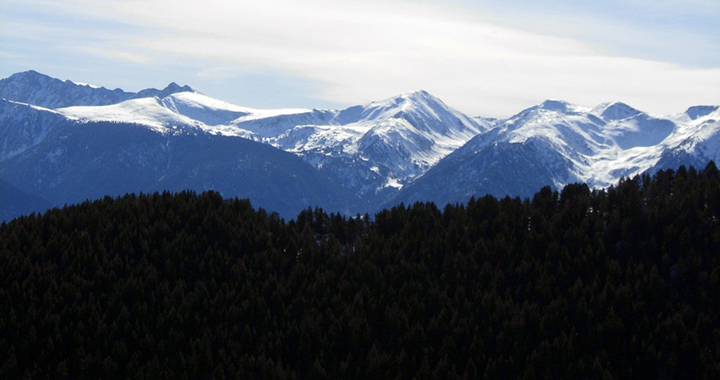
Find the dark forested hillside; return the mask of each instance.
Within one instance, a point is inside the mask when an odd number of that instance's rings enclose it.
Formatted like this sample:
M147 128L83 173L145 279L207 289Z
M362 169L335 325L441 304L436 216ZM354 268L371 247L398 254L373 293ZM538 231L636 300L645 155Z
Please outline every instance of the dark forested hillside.
M288 223L241 200L224 200L215 193L168 193L105 199L18 219L0 226L0 378L228 378L257 379L564 378L720 378L720 173L713 163L703 170L682 168L627 180L604 191L590 191L586 185L569 185L560 193L544 188L530 199L485 197L440 210L432 204L402 205L370 217L349 218L310 209Z

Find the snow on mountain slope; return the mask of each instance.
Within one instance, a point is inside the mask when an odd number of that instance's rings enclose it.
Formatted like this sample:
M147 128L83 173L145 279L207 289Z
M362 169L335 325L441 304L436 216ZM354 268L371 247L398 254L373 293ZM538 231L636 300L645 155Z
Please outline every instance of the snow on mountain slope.
M160 90L154 88L150 88L142 90L134 94L132 97L136 99L139 98L154 97L163 98L171 95L176 93L185 92L194 92L196 91L189 86L181 86L174 82L170 82L164 89Z
M558 186L564 183L591 180L592 176L588 174L592 162L591 157L611 147L614 143L602 135L606 122L590 113L587 109L557 100L549 100L523 111L507 120L496 128L471 140L461 151L474 154L484 151L492 152L493 157L502 157L498 155L502 149L514 149L513 144L524 144L535 149L539 163L547 162L551 173L556 173L549 184ZM561 164L562 168L556 166Z
M256 140L262 138L257 133L243 128L238 125L247 125L250 121L258 119L277 117L295 112L303 113L308 110L258 110L238 106L218 100L196 92L185 91L171 94L163 98L153 97L133 99L115 104L103 106L85 106L62 108L57 110L69 118L86 122L95 121L130 123L140 124L148 127L156 131L165 133L184 128L194 128L208 133L215 134L244 137Z
M445 156L482 131L489 129L491 122L471 118L447 106L440 100L425 91L416 91L364 105L355 106L339 111L324 125L299 125L276 137L265 140L282 149L297 153L322 170L326 170L355 191L359 196L371 198L389 188L398 189L420 176Z
M299 125L272 139L268 139L272 144L290 152L301 154L302 153L313 153L324 154L331 157L351 154L356 152L355 144L369 129L365 126L360 126L350 125L346 126L330 125Z
M720 106L691 106L683 115L679 116L684 119L686 116L690 120L694 120L698 118L706 116L719 110Z
M199 121L208 126L228 125L241 126L248 126L248 130L256 133L260 136L267 134L267 130L259 129L255 131L250 126L252 121L256 120L287 117L294 127L307 115L316 110L300 109L256 109L239 106L216 99L194 91L184 91L171 94L165 97L158 97L163 106L180 115ZM281 131L287 130L287 125ZM308 120L316 121L312 117Z
M314 165L346 183L359 195L376 192L388 187L399 188L422 174L442 158L482 131L488 130L494 121L471 118L449 107L435 97L424 91L408 93L389 99L339 111L298 109L262 110L241 107L211 98L194 91L180 91L163 98L155 97L133 99L112 105L59 108L59 112L71 119L85 122L98 121L142 124L158 132L170 133L180 129L189 128L213 134L243 137L266 143L301 156ZM339 164L349 160L353 165Z
M134 99L111 105L103 106L83 106L63 108L58 109L59 112L71 119L86 122L105 122L128 123L142 124L158 132L166 132L176 126L200 127L202 123L191 118L175 112L164 104L162 99L154 98L148 98Z
M489 130L505 121L502 119L487 117L477 116L473 116L473 120L480 124L485 130Z
M184 91L179 86L171 84L168 88L171 94L161 98L157 96L133 99L105 106L87 106L60 108L59 112L73 120L115 122L142 124L158 132L168 133L180 128L194 128L208 133L243 137L268 143L278 148L295 153L318 165L328 165L327 160L340 156L365 162L361 171L372 171L376 174L360 173L360 177L371 177L380 172L385 173L373 189L377 190L389 185L399 187L421 175L442 158L480 132L490 128L491 121L472 118L450 108L437 98L424 91L411 92L386 100L353 107L340 111L297 109L260 110L237 106L204 95L194 91Z
M158 104L175 114L181 116L198 121L206 125L219 125L228 124L238 118L252 114L252 110L214 99L199 93L193 92L179 92L163 98L158 98Z
M641 114L642 112L624 103L620 102L610 102L599 105L592 110L591 113L599 117L609 121L620 120L635 116Z
M351 170L355 174L335 173L337 177L347 178L350 183L357 183L361 192L374 191L390 186L398 188L421 175L434 164L478 133L487 130L496 121L469 117L448 107L440 100L424 91L403 94L396 97L339 111L298 109L272 110L260 110L240 107L205 96L187 87L172 83L163 90L149 89L134 93L117 90L113 99L102 98L109 90L92 86L81 86L69 81L62 81L34 72L18 73L7 80L9 89L20 83L26 94L24 98L58 108L61 113L72 120L87 122L108 122L140 124L159 132L170 133L187 128L212 134L243 137L264 142L299 155L320 169L334 167L334 172L345 170L339 163L332 164L328 161L341 157L354 163ZM369 186L361 179L373 178L376 182ZM80 90L82 96L72 95Z
M298 126L309 125L330 125L333 118L337 113L336 111L317 109L291 109L261 110L255 109L251 114L237 119L232 123L242 129L252 132L257 139L262 141L269 142Z
M359 142L360 151L372 144L369 140L382 140L386 145L399 144L409 153L413 162L425 167L430 166L480 132L486 130L486 126L471 118L449 107L437 98L423 90L404 94L392 99L381 102L372 103L364 107L364 117L353 124L365 125L370 124L372 127ZM338 115L338 120L345 116L344 111Z
M58 112L40 107L2 99L0 102L0 162L1 162L23 153L30 148L42 142L48 135L51 130L67 122L66 118Z
M688 109L685 113L671 116L677 125L675 132L663 141L658 161L653 170L675 168L682 164L703 167L710 159L720 163L720 106L696 106Z
M100 198L106 195L117 196L130 192L179 191L188 189L197 191L214 190L227 197L249 198L255 206L278 212L284 217L295 217L302 209L319 206L335 212L350 213L357 202L356 197L329 177L295 155L258 142L236 137L199 133L186 129L171 133L160 133L154 129L135 123L93 121L81 122L67 119L58 113L30 108L42 114L59 116L62 122L53 126L41 140L0 162L0 179L25 192L47 200L54 206ZM1 129L23 130L27 126L12 123L0 125ZM13 137L22 139L24 135L17 133L4 141L12 142Z
M379 120L402 119L407 121L420 131L431 133L447 134L462 127L467 128L478 129L478 122L467 116L447 106L439 99L423 90L405 93L389 99L373 102L365 105L351 107L339 112L334 121L341 125L368 122L372 123Z
M162 90L151 88L143 90L137 93L127 92L120 89L111 90L101 87L78 83L68 80L61 80L31 70L14 74L7 78L0 80L0 98L39 106L47 108L58 108L76 106L97 106L114 104L134 98L152 97L156 96L162 98L178 92L187 91L194 91L188 86L180 86L172 82Z
M528 112L524 111L517 117L512 118L498 129L499 138L512 142L523 141L527 139L544 139L553 143L551 149L558 151L569 160L573 175L569 178L556 178L556 184L566 184L573 181L586 182L592 186L607 186L616 182L620 177L637 174L649 169L657 160L662 149L659 145L677 129L677 125L671 120L652 117L623 103L615 102L602 104L590 111L581 107L569 106L548 111L542 105ZM502 130L513 129L501 134ZM517 138L518 134L523 135L522 139Z
M663 168L675 168L683 164L704 167L708 161L720 159L720 111L714 106L692 107L684 114L663 118L653 117L622 103L616 102L603 104L591 110L552 99L523 111L499 124L496 128L481 133L437 164L422 177L401 191L390 204L420 200L435 200L441 203L466 201L470 195L530 195L540 187L548 185L558 188L573 182L585 182L594 187L603 187L616 183L620 178Z
M473 196L477 197L489 194L499 197L509 196L530 196L544 186L558 187L562 185L557 178L566 179L572 178L572 166L567 158L560 153L549 148L547 144L540 140L528 140L523 142L511 143L507 141L500 141L486 145L478 151L471 154L457 151L447 156L425 174L404 188L382 207L390 207L400 203L410 204L416 202L434 202L441 205L466 202Z
M435 200L439 202L464 201L471 195L529 195L545 184L559 188L570 182L586 182L595 188L611 185L621 177L682 165L705 166L710 159L720 160L720 108L716 106L696 106L679 115L654 117L621 102L604 103L594 108L585 108L558 100L548 100L504 120L470 117L455 110L425 91L410 92L391 98L341 110L298 109L262 110L242 107L211 98L188 87L172 83L162 90L149 89L134 93L101 88L55 79L30 71L0 80L0 95L11 99L0 102L0 162L18 159L40 145L60 126L117 125L135 130L139 125L149 132L167 136L196 136L241 137L270 145L298 156L318 170L322 176L338 183L364 201L355 212L372 212L387 201ZM58 109L54 110L24 103L23 99ZM59 158L57 152L44 152L50 160Z

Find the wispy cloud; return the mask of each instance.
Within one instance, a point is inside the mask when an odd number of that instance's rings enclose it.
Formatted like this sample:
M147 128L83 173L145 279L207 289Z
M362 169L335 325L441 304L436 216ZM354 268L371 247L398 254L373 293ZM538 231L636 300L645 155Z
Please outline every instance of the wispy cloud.
M605 50L589 42L588 29L568 25L564 33L541 33L530 28L500 26L492 22L476 7L465 7L461 2L452 7L433 2L379 1L278 0L250 1L206 0L201 4L186 0L67 0L55 2L58 11L151 29L152 33L117 33L108 38L109 46L90 45L83 48L86 53L156 66L186 64L202 79L233 78L239 67L243 70L275 71L320 83L319 96L328 101L349 104L373 100L404 91L425 88L462 110L487 115L506 115L547 98L560 98L586 105L614 99L622 100L651 112L674 110L693 103L717 103L720 98L720 64L694 67ZM635 39L628 46L663 46L658 41L643 43L644 31L626 32ZM621 38L622 31L598 31L593 38L602 39L602 32L612 36L612 42ZM717 47L711 39L702 42L705 47ZM638 7L650 7L642 0L634 0ZM711 10L713 3L696 0Z
M112 47L108 48L101 46L76 46L71 48L93 56L111 59L115 59L135 63L145 64L153 61L150 57L128 51L118 50L118 47Z
M209 68L204 68L200 70L196 75L201 78L224 79L231 78L238 76L238 71L236 68L228 67L213 67Z

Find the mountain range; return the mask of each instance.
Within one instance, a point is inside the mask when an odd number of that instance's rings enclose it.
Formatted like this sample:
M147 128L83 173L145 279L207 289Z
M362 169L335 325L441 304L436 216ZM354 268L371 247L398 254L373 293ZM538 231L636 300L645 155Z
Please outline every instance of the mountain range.
M424 90L340 110L310 109L263 110L238 106L206 96L190 87L172 83L162 90L149 88L135 93L80 84L28 71L0 80L0 210L4 219L53 206L133 192L196 190L215 190L227 197L249 198L253 204L292 218L302 209L317 206L347 215L370 212L402 202L431 201L441 204L467 201L472 195L529 196L545 185L558 189L569 183L584 182L595 188L612 185L623 177L684 165L703 166L720 157L720 115L719 106L695 106L680 114L665 116L650 115L618 101L587 108L552 99L502 120L470 116L454 109ZM22 196L25 202L7 202Z

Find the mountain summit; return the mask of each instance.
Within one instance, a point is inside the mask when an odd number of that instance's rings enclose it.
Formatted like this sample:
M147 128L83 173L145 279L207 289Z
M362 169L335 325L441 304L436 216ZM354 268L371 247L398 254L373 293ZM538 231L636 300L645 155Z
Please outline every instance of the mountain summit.
M694 106L689 108L685 113L693 120L706 116L714 112L718 111L720 108L719 106Z
M624 103L620 102L610 102L601 104L591 111L591 113L595 114L607 120L620 120L625 119L636 116L642 113L642 112Z
M246 196L270 209L291 217L297 210L316 205L351 214L377 211L380 206L414 201L465 202L473 195L526 196L546 185L558 189L569 183L584 182L595 188L613 185L622 177L686 165L704 167L710 159L720 161L720 107L711 105L690 107L685 113L657 118L621 102L608 102L591 109L552 99L526 109L505 120L470 117L454 109L427 91L415 91L340 110L308 109L255 109L227 103L173 82L161 90L151 88L135 93L74 83L27 70L0 81L0 179L16 190L57 204L130 191L213 189L230 196Z
M451 108L435 96L421 90L402 94L383 100L355 106L336 112L335 116L323 124L297 126L276 137L267 139L270 143L282 149L295 152L352 189L359 196L372 204L378 202L421 175L445 156L462 145L475 135L490 128L491 122L474 119Z
M183 92L194 92L196 91L189 86L181 86L174 82L171 82L162 90L151 88L139 91L139 92L133 95L133 98L140 98L153 97L164 98L173 94Z
M495 128L479 134L434 166L424 175L403 189L389 205L400 202L411 203L417 201L433 200L441 204L466 201L472 195L491 194L497 196L529 196L545 185L558 189L570 183L584 182L593 187L605 187L616 183L620 178L688 164L704 167L709 160L720 160L720 125L713 117L713 107L692 108L687 113L668 118L655 118L621 102L606 103L590 110L561 101L551 100L525 110L498 124Z
M12 100L49 108L66 107L76 105L104 105L117 103L128 99L134 95L119 89L111 90L101 87L97 88L89 85L78 84L68 80L60 80L32 70L14 74L7 78L0 80L0 98Z
M190 86L181 86L172 82L162 90L151 88L143 90L137 93L127 92L120 89L110 90L104 87L97 87L85 84L81 84L68 80L61 80L32 70L14 74L7 78L0 80L0 98L7 99L48 108L60 108L74 106L99 106L115 104L131 99L137 98L156 97L163 98L172 94L182 92L195 92Z

